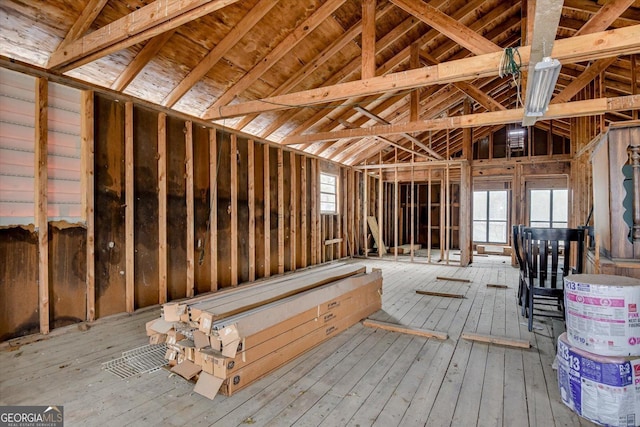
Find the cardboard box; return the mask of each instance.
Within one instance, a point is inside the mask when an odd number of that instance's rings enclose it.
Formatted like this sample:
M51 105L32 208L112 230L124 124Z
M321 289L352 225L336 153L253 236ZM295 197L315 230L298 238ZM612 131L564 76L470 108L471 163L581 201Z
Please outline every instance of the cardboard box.
M214 366L214 376L226 379L227 377L227 369L230 364L232 369L235 363L233 358L221 356L214 356L213 362Z
M167 339L167 335L165 334L159 334L157 333L150 336L149 337L149 344L152 345L160 344L165 343Z
M210 347L210 340L208 336L203 332L199 330L194 330L193 335L195 348L199 349L203 348Z
M171 371L179 375L188 380L189 380L199 373L202 370L201 367L188 360L186 360L172 368Z
M221 355L220 353L213 350L208 349L206 350L199 350L200 355L199 358L201 362L200 366L202 367L202 371L214 375L214 357L220 357Z
M289 362L298 356L318 345L373 313L377 311L381 308L381 304L375 300L358 311L354 311L349 315L328 325L319 328L299 339L294 341L262 358L258 362L252 363L233 373L225 380L220 390L224 394L228 396L243 388L272 371Z
M168 331L167 334L167 341L166 339L167 344L176 344L177 342L182 340L186 338L183 334L172 329L172 330Z
M158 333L161 334L167 334L173 327L173 322L168 322L161 318L158 318L148 322L145 324L147 336L151 336Z
M194 388L195 392L209 399L213 400L219 390L221 386L225 379L215 377L214 375L202 371Z
M211 335L211 331L213 326L213 315L209 313L203 312L202 312L199 317L199 331L200 331L207 335Z
M186 311L187 305L183 303L184 304L176 303L167 303L163 305L163 319L167 322L177 322L181 321L181 317Z

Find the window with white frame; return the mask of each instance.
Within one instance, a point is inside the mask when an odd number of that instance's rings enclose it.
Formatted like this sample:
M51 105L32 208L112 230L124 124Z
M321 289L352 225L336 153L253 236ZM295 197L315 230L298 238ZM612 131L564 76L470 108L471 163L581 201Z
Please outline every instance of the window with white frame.
M337 203L338 197L337 176L332 174L324 173L320 173L320 211L324 214L338 214L338 208Z
M484 243L507 243L508 193L506 190L489 191L474 191L473 206L473 241Z
M532 189L530 192L530 226L541 228L566 228L568 224L568 189Z

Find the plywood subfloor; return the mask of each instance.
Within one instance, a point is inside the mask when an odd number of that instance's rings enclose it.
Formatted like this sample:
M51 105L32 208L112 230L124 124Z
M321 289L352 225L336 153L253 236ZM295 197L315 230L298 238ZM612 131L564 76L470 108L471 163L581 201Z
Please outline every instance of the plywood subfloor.
M512 268L507 257L479 258L471 267L465 268L370 259L356 261L382 269L384 277L383 310L370 317L379 320L447 332L450 339L443 341L366 328L358 324L231 397L218 396L211 401L193 392L193 385L163 370L123 380L101 369L101 363L119 357L121 352L146 344L144 322L159 316L159 308L100 321L85 332L77 330L0 353L0 405L64 405L66 425L101 426L105 425L222 426L251 425L294 426L510 426L593 426L561 404L552 363L555 356L551 323L536 322L537 330L530 334L518 312L515 300L517 269ZM530 340L533 348L524 350L467 341L459 338L462 332L492 334ZM416 295L415 289L464 294L464 299ZM437 276L471 279L471 283L437 280ZM487 288L487 283L508 285L509 289Z

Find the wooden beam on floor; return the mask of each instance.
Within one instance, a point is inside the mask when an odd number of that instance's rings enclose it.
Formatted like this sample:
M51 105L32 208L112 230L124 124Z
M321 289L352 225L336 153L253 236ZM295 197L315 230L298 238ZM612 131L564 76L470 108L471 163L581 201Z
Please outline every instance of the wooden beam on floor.
M385 322L378 321L370 319L363 320L363 326L368 327L381 329L389 331L419 336L427 338L436 338L442 340L448 339L448 334L442 332L429 330L406 326Z
M439 276L436 277L437 280L452 281L467 283L470 283L471 281L472 280L467 279L451 277Z
M464 298L466 297L462 294L449 293L439 292L429 291L419 290L415 290L416 294L431 296L435 296L451 298Z
M519 348L530 348L530 342L526 340L523 340L505 337L497 336L486 334L480 334L464 332L461 334L461 338L468 340L482 342L491 344L495 344Z

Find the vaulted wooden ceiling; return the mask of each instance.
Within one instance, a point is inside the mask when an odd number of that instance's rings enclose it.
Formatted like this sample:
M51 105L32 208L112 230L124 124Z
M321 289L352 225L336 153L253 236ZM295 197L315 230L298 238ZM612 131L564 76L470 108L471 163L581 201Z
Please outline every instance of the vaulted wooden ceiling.
M571 116L605 114L607 121L638 119L639 97L640 1L625 0L524 0L474 0L470 1L416 0L3 0L0 4L0 53L5 61L19 61L117 91L277 143L290 144L309 153L351 165L393 159L397 148L399 160L445 158L461 151L463 128L472 126L474 141L507 124L522 121L521 101L526 77L499 76L499 66L506 47L517 47L523 72L537 53L557 57L563 65L547 120L538 121L535 125L569 137ZM534 20L535 13L562 5L558 24L546 29ZM554 31L548 51L535 52L536 32Z

